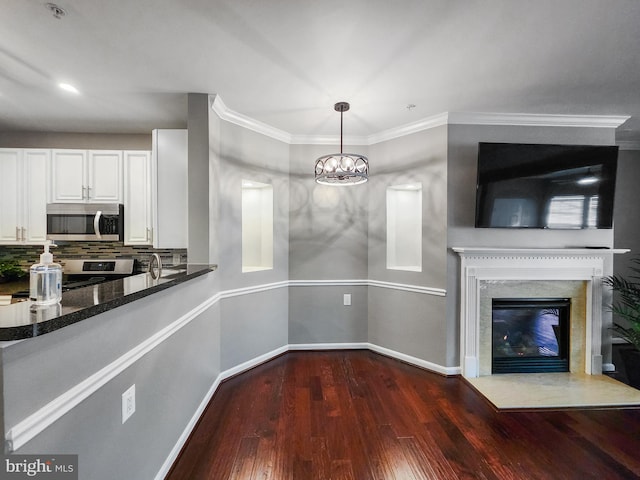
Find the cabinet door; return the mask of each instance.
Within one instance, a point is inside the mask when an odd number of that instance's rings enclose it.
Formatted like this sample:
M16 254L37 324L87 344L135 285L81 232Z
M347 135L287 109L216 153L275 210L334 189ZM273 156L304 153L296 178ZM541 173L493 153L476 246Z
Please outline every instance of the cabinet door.
M17 243L21 237L19 222L19 215L20 203L19 199L21 195L19 184L20 177L19 170L20 172L21 153L20 149L0 149L0 179L2 179L2 185L0 189L0 242L5 243Z
M155 190L152 196L154 202L152 206L155 224L154 235L154 248L187 248L188 217L187 204L188 169L188 131L183 129L159 129L152 132L152 185Z
M151 245L153 240L151 217L151 184L150 169L151 163L150 152L144 151L124 151L125 176L124 206L125 226L125 237L124 244L129 245Z
M47 172L49 167L50 151L42 149L28 149L23 151L24 174L22 183L23 189L22 218L23 240L28 243L43 243L46 239L46 215L47 193Z
M87 198L89 202L96 203L122 203L123 199L122 191L123 177L122 159L123 159L122 151L93 150L89 151L88 162L88 193Z
M87 152L83 150L52 150L51 173L52 173L51 184L51 201L54 203L71 203L84 202L86 195L86 171L85 167L86 163Z

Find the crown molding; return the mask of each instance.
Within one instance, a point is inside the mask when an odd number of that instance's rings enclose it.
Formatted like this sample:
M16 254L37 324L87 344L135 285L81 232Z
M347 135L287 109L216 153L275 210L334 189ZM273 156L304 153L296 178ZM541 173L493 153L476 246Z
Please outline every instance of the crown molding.
M475 112L450 112L448 122L450 124L494 125L533 126L568 127L616 128L628 120L631 116L595 115L571 115L549 114L505 113Z
M440 114L434 115L421 120L383 131L369 136L368 139L368 145L379 143L422 131L446 125L449 123L449 115L448 111Z
M224 103L219 95L215 95L215 97L211 103L211 107L218 116L221 119L264 135L271 138L290 144L292 143L292 135L284 131L229 109Z
M343 143L347 145L360 146L368 146L433 128L448 125L483 125L573 127L608 128L617 128L629 119L629 116L595 115L569 115L510 113L457 112L444 112L418 121L403 125L366 136L343 136ZM229 109L224 103L219 95L215 96L210 106L217 115L221 119L291 145L336 145L340 143L340 137L336 135L294 135ZM640 142L618 142L622 149L635 150L640 149Z
M290 143L296 145L340 145L340 135L332 135L328 136L324 135L293 135ZM367 136L343 136L343 145L360 146L370 145Z

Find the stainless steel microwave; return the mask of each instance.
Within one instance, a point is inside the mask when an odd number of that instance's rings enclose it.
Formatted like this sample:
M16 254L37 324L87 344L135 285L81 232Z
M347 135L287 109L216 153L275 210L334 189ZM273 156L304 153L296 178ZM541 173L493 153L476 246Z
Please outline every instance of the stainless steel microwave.
M76 204L55 203L47 205L47 239L55 241L124 241L124 208L122 204Z

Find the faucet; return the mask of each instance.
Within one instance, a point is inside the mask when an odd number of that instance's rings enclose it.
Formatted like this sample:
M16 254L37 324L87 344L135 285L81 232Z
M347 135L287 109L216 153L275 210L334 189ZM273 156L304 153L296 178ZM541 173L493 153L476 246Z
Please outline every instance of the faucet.
M155 279L161 277L162 273L162 262L160 257L158 253L153 253L149 261L149 265L148 270L154 280Z

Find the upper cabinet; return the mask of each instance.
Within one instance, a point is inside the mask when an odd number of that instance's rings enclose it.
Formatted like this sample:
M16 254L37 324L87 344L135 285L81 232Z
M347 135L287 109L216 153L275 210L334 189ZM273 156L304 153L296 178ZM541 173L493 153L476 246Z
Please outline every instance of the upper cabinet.
M46 219L47 185L50 151L42 149L0 149L0 177L3 181L0 191L0 243L7 244L24 244L43 243L46 239Z
M57 150L52 150L51 169L51 203L123 203L123 152L108 150Z
M187 248L188 214L187 208L188 162L188 131L184 129L158 129L152 131L152 154L151 169L153 235L153 247L158 248Z
M125 237L124 241L125 245L151 245L153 240L152 204L151 189L151 156L149 151L124 151L124 179Z
M187 248L187 129L160 129L152 131L152 152L132 151L124 151L124 171L125 245L151 245L155 248Z

